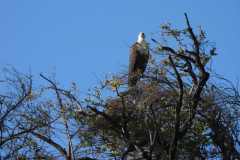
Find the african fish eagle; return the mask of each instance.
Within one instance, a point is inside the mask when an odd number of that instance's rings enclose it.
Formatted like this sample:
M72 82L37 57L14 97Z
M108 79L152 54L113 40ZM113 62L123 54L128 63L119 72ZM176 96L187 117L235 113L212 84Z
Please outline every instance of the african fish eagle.
M147 43L145 40L145 34L142 32L140 32L138 36L137 42L132 45L130 54L129 65L128 83L128 86L131 87L135 86L138 80L140 79L144 72L146 68L148 62L149 56L149 48Z

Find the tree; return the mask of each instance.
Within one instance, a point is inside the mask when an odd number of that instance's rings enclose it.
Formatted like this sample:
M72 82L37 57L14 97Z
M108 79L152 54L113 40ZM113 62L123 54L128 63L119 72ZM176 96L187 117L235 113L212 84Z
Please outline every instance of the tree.
M79 104L74 97L73 101L70 98L75 89L75 85L69 90L64 90L59 88L56 82L48 78L41 74L41 76L48 84L34 88L32 83L33 79L31 75L25 75L16 71L15 69L8 69L3 71L5 74L2 81L5 85L3 89L5 93L1 94L1 137L0 141L1 151L1 159L55 159L63 156L66 159L92 159L85 156L90 149L84 147L84 143L81 143L81 139L82 130L84 130L84 121L76 120L75 115L76 111L80 108ZM90 157L95 157L92 153Z
M209 81L211 69L208 64L216 54L216 48L206 38L205 32L200 28L197 35L193 30L185 13L186 24L186 28L181 30L172 28L170 24L162 25L162 38L166 41L152 40L155 46L151 51L162 57L153 59L151 63L148 67L148 71L134 89L126 90L126 76L116 76L111 79L106 81L103 85L96 89L94 94L87 100L87 112L89 116L94 118L89 121L93 122L92 127L96 129L104 144L108 146L114 154L123 159L197 159L204 159L208 157L216 157L220 156L224 159L230 159L239 158L238 143L238 125L239 99L238 92L232 85L231 88L235 94L225 90ZM116 93L116 97L108 98L105 99L100 95L110 88ZM224 101L219 101L218 97L225 96ZM172 47L166 44L169 43L173 44ZM230 112L228 115L226 111Z
M240 100L238 88L225 79L213 73L209 64L216 55L216 47L206 38L206 34L200 27L198 32L194 31L185 13L186 29L174 29L171 24L165 24L161 26L161 34L152 38L152 57L143 76L134 87L129 88L127 84L128 74L116 74L106 78L83 99L78 96L77 86L74 82L69 89L63 88L54 78L40 74L44 84L37 87L32 84L33 80L32 76L22 74L14 70L7 75L1 82L14 89L3 90L0 95L1 113L1 158L6 159L57 159L61 158L70 160L75 159L121 159L125 160L140 159L152 160L159 159L168 159L172 160L179 159L197 159L220 158L227 160L240 158L239 143L239 112Z

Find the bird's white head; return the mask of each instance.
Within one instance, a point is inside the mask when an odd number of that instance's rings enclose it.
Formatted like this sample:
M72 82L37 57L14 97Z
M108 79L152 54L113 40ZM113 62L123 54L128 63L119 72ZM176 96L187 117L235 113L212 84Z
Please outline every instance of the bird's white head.
M138 40L137 41L138 43L142 43L145 39L145 34L142 32L140 32L138 36Z

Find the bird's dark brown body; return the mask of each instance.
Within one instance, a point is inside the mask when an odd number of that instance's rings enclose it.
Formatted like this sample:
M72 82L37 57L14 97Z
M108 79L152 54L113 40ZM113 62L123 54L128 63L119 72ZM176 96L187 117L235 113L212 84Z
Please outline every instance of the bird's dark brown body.
M129 66L129 72L128 83L129 87L131 87L135 86L138 80L140 79L144 72L146 68L148 62L149 56L149 52L147 46L143 46L143 45L137 42L132 46L131 50Z

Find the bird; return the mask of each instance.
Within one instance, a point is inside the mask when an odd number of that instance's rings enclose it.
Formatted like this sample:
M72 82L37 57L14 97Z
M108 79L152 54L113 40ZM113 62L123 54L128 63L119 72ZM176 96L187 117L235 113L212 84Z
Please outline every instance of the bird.
M131 47L129 59L129 63L128 82L128 86L130 87L134 87L142 76L147 66L147 65L149 58L149 46L147 42L145 40L145 34L142 32L140 32L137 40Z

